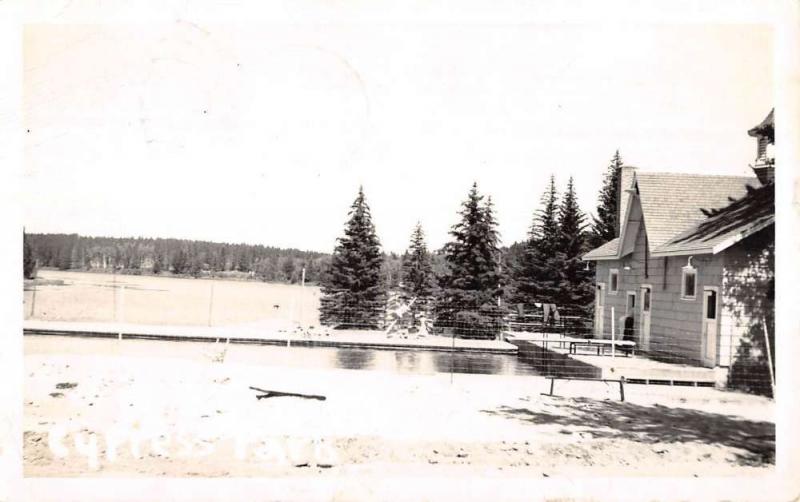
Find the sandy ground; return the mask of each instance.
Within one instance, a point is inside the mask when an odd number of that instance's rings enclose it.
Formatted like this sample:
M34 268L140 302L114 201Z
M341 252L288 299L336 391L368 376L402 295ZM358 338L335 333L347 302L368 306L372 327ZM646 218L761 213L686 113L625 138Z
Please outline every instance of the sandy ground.
M760 397L703 388L626 385L626 402L619 402L618 387L595 382L557 382L555 397L541 395L549 384L541 377L436 374L412 375L381 371L331 370L274 365L216 362L211 348L205 357L183 358L153 350L153 355L120 353L99 356L65 349L86 340L49 338L25 341L24 432L24 472L26 476L267 476L288 477L413 475L434 476L506 476L609 475L732 476L765 474L773 469L775 436L772 401ZM325 401L295 397L259 398L249 387L325 396Z
M319 287L246 281L215 279L197 279L154 276L142 276L51 270L39 270L34 300L33 284L26 282L24 294L24 319L88 322L122 322L138 324L224 326L268 320L290 320L308 326L320 324L318 313L320 292Z

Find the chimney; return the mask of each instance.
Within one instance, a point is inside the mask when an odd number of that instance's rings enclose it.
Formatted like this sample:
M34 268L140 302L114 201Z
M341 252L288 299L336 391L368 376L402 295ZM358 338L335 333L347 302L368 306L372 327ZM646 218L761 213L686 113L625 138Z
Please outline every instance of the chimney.
M626 191L631 189L633 181L635 178L635 167L631 166L622 166L620 169L620 173L619 180L620 184L618 192L618 204L617 229L617 238L621 233L622 226L631 194Z

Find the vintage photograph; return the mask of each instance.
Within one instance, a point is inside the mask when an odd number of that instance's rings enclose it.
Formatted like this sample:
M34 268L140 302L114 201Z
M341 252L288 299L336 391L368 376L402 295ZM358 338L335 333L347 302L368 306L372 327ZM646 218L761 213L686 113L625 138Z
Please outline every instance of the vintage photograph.
M776 475L776 360L786 333L776 333L776 191L784 161L776 157L775 138L785 122L776 104L776 27L762 23L515 23L455 16L451 22L401 18L382 22L326 17L328 10L357 8L320 4L293 20L200 20L168 15L159 22L31 22L21 27L22 218L17 287L22 290L21 473L30 487L40 479L271 479L287 483L281 492L259 494L267 500L450 500L438 487L480 480L521 487L526 479L657 478L760 480ZM104 500L158 500L158 493L107 492ZM538 498L517 489L494 500ZM459 500L486 500L463 484ZM390 491L381 479L416 479ZM39 500L64 500L57 491L40 489ZM566 499L605 499L598 491Z

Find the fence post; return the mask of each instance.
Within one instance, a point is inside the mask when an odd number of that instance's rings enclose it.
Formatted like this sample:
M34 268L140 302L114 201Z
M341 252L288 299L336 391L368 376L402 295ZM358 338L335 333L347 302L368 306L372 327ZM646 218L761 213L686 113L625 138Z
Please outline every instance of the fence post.
M767 355L768 359L769 371L771 382L772 394L773 400L775 397L775 379L773 370L773 366L771 353L771 349L766 321L762 317L762 324L765 340Z
M453 331L451 332L452 346L452 350L450 354L450 383L452 386L453 382L453 376L455 357L455 332Z
M33 286L31 304L30 318L33 319L35 315L35 310L36 288L36 278L34 277L33 281Z
M124 321L124 296L125 286L124 284L119 287L118 292L119 296L117 320L118 326L118 339L121 340L122 338L122 330L121 325Z
M301 274L301 281L300 300L299 324L303 330L305 324L304 314L305 312L304 306L305 298L305 282L306 270L303 266Z
M214 279L210 279L211 283L210 290L209 307L208 314L208 326L211 327L212 323L212 311L213 307L214 291Z

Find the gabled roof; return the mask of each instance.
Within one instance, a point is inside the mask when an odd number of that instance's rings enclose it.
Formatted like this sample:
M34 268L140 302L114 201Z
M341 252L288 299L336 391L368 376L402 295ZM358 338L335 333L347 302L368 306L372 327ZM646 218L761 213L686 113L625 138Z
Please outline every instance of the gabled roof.
M772 138L774 141L774 107L761 123L748 131L748 135L752 137L765 136Z
M680 234L661 246L652 250L652 256L665 256L685 254L717 253L762 229L774 224L774 184L769 184L752 190L745 196L716 212L704 221Z
M747 185L756 187L761 185L756 177L707 175L664 173L649 173L639 172L635 177L650 249L655 249L665 244L676 235L699 224L708 218L702 210L720 209L747 194Z
M615 259L617 258L619 238L615 238L610 241L585 254L582 258L584 260L592 260Z
M649 246L654 251L671 242L676 237L692 230L709 218L707 211L720 209L745 196L748 192L747 186L759 187L760 183L756 177L708 175L675 173L652 173L637 171L633 183L633 191L640 204ZM615 239L591 251L583 256L584 260L616 259L621 257L619 239ZM632 200L628 205L629 210L620 228L626 228L628 215L633 204Z

